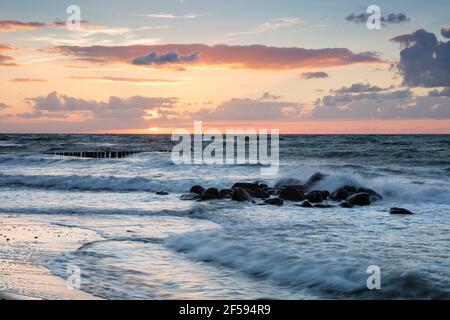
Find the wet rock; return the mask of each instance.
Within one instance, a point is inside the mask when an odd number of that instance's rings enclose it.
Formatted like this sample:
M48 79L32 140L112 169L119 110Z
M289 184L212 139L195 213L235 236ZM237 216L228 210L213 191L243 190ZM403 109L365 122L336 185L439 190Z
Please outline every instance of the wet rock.
M254 197L257 198L263 199L270 198L270 194L262 189L256 189L254 193Z
M186 193L188 194L184 194L180 196L180 200L196 200L200 198L200 195L196 193Z
M322 191L314 190L316 191L312 191L307 194L306 195L306 199L312 203L319 203L325 200L329 197L329 192L327 191Z
M330 198L334 200L343 200L347 199L350 195L348 191L344 188L340 188L336 190L331 194Z
M248 189L254 191L259 188L260 188L259 184L255 183L235 183L232 187L231 189L241 188Z
M190 193L195 193L201 196L205 190L202 186L198 185L196 185L192 187L191 186Z
M308 180L305 185L309 187L313 186L313 185L322 180L327 176L319 172L318 172L314 174L308 179Z
M335 206L328 204L324 204L318 203L320 204L316 204L312 207L317 208L325 208L323 209L328 208L332 208Z
M269 198L271 199L267 199L263 202L266 204L272 205L276 205L280 206L284 204L284 200L280 198Z
M353 208L353 204L350 203L346 201L341 202L339 205L341 206L339 207L346 208Z
M220 197L220 193L218 189L216 188L208 188L202 193L201 198L202 201L208 200L219 199Z
M158 195L169 195L169 193L164 191L160 191L155 193Z
M409 215L414 214L414 213L406 209L402 208L395 207L390 209L390 214L398 214Z
M234 201L239 201L241 202L246 201L251 201L252 199L251 195L243 188L237 188L233 190L232 199Z
M234 190L228 189L221 189L220 192L220 198L231 198L233 191Z
M357 191L357 193L368 193L371 197L371 202L377 201L378 200L382 200L383 198L380 194L375 191L371 189L365 188L358 188Z
M277 188L268 188L264 190L271 195L279 195L279 194L281 190Z
M310 202L306 200L306 201L303 202L299 205L298 206L305 208L312 208L313 206Z
M357 188L353 186L352 186L347 185L342 188L343 189L349 193L349 195L354 194L352 193L357 193Z
M263 189L268 188L268 185L263 183L260 183L259 186L260 189Z
M275 183L274 187L277 188L289 186L296 185L301 185L301 181L297 179L293 178L282 178Z
M370 205L371 201L370 200L370 194L366 193L357 193L350 196L345 200L353 205L360 205L358 206Z
M289 186L284 188L280 191L279 197L285 200L294 201L301 201L305 199L304 194L296 188Z

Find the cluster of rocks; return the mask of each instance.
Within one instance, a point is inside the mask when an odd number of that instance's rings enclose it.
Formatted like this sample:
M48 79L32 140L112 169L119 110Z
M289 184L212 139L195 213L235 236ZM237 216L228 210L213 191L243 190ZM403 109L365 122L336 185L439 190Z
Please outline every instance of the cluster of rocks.
M286 179L278 181L272 188L266 184L257 182L251 183L235 183L230 189L206 188L206 189L199 185L192 186L189 193L181 195L181 200L193 200L204 201L220 199L229 199L242 202L247 201L257 203L256 199L262 200L257 204L266 205L283 205L285 201L297 202L297 206L305 207L328 208L338 205L345 208L350 208L354 206L365 206L382 199L382 195L371 189L352 186L344 186L330 193L329 191L315 189L314 186L326 176L320 173L316 173L308 179L307 183L301 184L297 179Z

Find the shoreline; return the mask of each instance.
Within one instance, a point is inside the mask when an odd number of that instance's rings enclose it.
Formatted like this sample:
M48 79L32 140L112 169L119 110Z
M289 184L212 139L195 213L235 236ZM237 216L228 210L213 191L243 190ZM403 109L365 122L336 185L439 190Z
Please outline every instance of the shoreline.
M56 225L32 215L0 213L0 300L95 300L100 299L81 290L69 288L64 279L52 274L50 270L44 265L47 260L63 253L75 250L87 242L101 239L95 232L79 228Z

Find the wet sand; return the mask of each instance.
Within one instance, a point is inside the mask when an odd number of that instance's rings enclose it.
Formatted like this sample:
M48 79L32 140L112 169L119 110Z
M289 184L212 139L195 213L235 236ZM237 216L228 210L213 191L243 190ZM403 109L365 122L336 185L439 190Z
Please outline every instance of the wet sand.
M102 238L94 232L79 228L51 224L35 217L24 215L11 215L0 213L0 299L58 299L68 300L77 299L96 299L96 297L82 291L70 288L67 284L65 279L52 275L49 269L45 267L45 261L62 253L75 250L85 242L98 240Z

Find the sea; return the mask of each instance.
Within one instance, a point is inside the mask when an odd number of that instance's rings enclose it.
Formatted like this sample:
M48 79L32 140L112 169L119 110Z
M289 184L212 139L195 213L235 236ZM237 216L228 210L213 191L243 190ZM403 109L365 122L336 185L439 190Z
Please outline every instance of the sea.
M450 299L450 135L280 135L279 171L271 176L261 175L261 165L242 164L238 165L174 164L170 157L175 143L169 135L130 135L0 134L0 220L8 215L41 217L45 221L62 226L82 228L96 232L102 240L81 242L77 250L43 257L47 268L57 277L68 278L68 268L80 268L81 290L103 299ZM345 185L372 188L384 197L369 206L347 208L304 208L286 200L283 206L261 205L261 201L238 202L227 199L204 201L184 201L179 198L194 185L229 189L235 182L263 182L270 186L286 178L305 182L317 171L326 177L316 185L315 189L332 191ZM107 150L140 151L127 157L117 158L86 158L56 155L57 152L103 151ZM400 207L412 211L414 215L391 215L388 210L393 207ZM380 285L376 289L368 285L376 275Z

